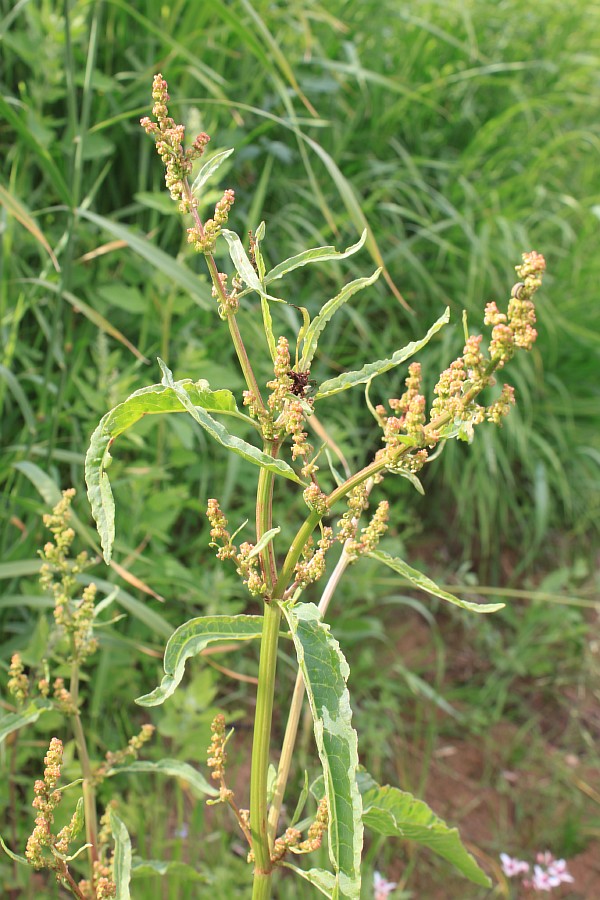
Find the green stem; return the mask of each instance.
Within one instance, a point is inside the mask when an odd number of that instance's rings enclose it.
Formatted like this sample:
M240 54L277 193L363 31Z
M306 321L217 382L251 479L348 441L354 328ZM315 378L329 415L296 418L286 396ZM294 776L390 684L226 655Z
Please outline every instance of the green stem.
M82 786L85 816L86 842L91 845L88 849L88 854L90 865L90 878L93 872L93 865L98 859L98 832L96 802L96 797L86 740L79 713L78 705L79 699L79 662L73 661L70 683L70 692L75 710L72 716L74 735L80 764L82 770L83 782Z
M267 784L270 740L280 619L281 609L277 603L265 603L263 627L260 652L257 695L252 754L250 794L250 826L255 862L253 900L270 897L270 882L272 867L267 831Z
M272 528L272 508L274 481L274 473L261 467L258 482L256 508L256 520L257 542L266 532ZM261 567L267 587L267 597L272 595L273 586L277 580L277 570L273 542L270 542L260 554ZM274 458L278 455L279 446L276 442L266 441L262 450Z

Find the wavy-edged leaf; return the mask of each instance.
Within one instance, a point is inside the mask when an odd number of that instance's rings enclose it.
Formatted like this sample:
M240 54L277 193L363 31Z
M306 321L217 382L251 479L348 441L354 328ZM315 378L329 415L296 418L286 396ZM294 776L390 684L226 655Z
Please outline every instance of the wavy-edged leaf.
M230 256L238 274L246 284L262 296L264 296L265 292L258 276L249 259L238 235L234 232L227 229L222 229L221 233L226 240L228 244Z
M364 229L358 242L350 246L344 251L338 251L332 246L322 246L304 251L279 263L265 275L264 283L268 284L280 278L297 268L315 262L321 262L331 260L343 260L358 252L365 244L367 237L367 229Z
M235 615L233 616L215 616L194 618L183 624L173 633L166 645L163 665L165 673L160 684L150 693L138 698L135 702L143 706L154 706L162 704L175 690L183 678L186 660L198 654L211 643L227 641L243 641L259 638L262 632L263 616Z
M205 779L203 775L187 763L172 759L164 759L157 761L136 760L130 763L113 767L107 771L106 776L111 777L122 774L142 774L147 773L164 775L176 778L186 783L196 795L200 797L206 795L216 796L220 792Z
M27 706L15 713L10 713L0 716L0 744L7 736L25 726L37 721L40 715L53 709L53 705L51 701L43 698L36 698L30 702Z
M361 800L356 780L358 762L357 735L351 724L352 715L349 694L346 684L350 667L315 604L303 604L292 607L282 606L292 634L299 666L302 672L313 719L316 744L323 769L325 790L329 808L328 843L329 855L335 874L333 897L339 890L339 896L357 900L360 896L360 864L363 835Z
M324 896L332 900L334 894L333 893L336 888L336 880L334 875L330 871L314 868L307 870L302 869L288 862L283 862L283 866L289 869L318 889Z
M207 875L198 871L189 864L178 860L165 861L159 860L145 860L137 859L132 862L131 874L133 879L143 877L157 876L162 877L166 876L187 881L200 882L206 883L210 880Z
M152 267L162 272L172 284L176 284L192 297L197 304L204 309L215 309L215 303L211 296L208 284L201 281L198 275L181 262L174 259L144 237L136 233L123 224L114 222L89 210L79 207L76 213L124 242L136 253L150 263Z
M183 381L169 385L151 385L135 392L105 415L91 436L90 443L85 460L85 475L89 501L100 538L105 561L110 562L115 532L114 520L115 512L113 494L106 471L112 459L109 451L114 439L145 416L153 414L185 412L180 396L185 396L194 410L194 403L215 411L233 412L237 408L232 393L226 390L211 391L206 382Z
M193 183L191 190L193 195L200 190L208 180L219 168L226 159L234 152L234 148L230 148L216 154L205 163L201 168Z
M463 845L457 828L450 827L430 809L426 803L417 799L411 794L388 785L381 787L366 772L360 772L359 781L363 803L363 820L366 827L381 835L411 840L426 847L449 862L469 880L483 887L491 887L491 881Z
M321 333L331 318L354 294L375 282L382 271L380 267L370 276L356 279L345 285L339 293L325 304L318 315L310 323L304 337L300 366L301 371L308 371L316 351L319 338Z
M290 466L282 460L276 459L238 437L231 434L218 422L211 417L202 406L196 405L186 391L180 384L173 381L172 373L159 357L158 361L163 373L163 383L172 388L184 407L192 416L218 443L257 466L283 476L297 483L302 484L301 480Z
M130 882L131 878L132 856L131 841L125 824L116 814L113 809L109 811L110 825L115 845L113 857L113 879L116 885L116 900L130 900Z
M462 608L477 613L492 613L504 608L505 603L478 604L463 600L442 589L431 579L418 570L412 567L398 557L392 557L383 551L377 550L366 554L370 557L384 564L399 574L417 589L421 590Z
M18 863L27 866L31 865L26 858L15 853L7 846L1 835L0 836L0 845L6 854L14 861Z
M448 306L445 311L431 327L425 336L421 339L410 343L403 348L395 352L389 359L381 360L365 365L359 370L345 373L322 383L316 395L316 399L327 397L360 384L366 383L372 378L385 372L402 363L424 347L435 333L439 331L449 320L450 311Z

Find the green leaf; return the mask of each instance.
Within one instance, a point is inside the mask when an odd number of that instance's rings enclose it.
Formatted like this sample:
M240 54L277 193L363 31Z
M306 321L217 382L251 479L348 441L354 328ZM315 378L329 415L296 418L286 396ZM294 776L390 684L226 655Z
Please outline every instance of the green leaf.
M25 857L17 855L7 846L0 834L0 845L6 854L14 861L18 863L26 866L30 865L28 861Z
M238 235L234 232L227 229L222 229L221 233L225 238L228 244L230 256L238 274L246 284L262 296L266 295L260 280L249 259Z
M368 382L372 377L379 375L402 363L424 347L435 333L439 331L449 320L449 307L445 311L432 326L422 339L410 343L405 347L395 352L391 358L367 364L357 371L348 372L322 383L316 395L316 399L332 396L337 393L360 384Z
M159 876L167 876L188 881L202 882L206 883L209 880L206 874L199 872L190 865L181 861L175 860L170 861L154 860L133 860L131 873L133 879L140 877Z
M117 887L116 900L130 900L130 892L129 888L131 876L132 857L131 842L126 826L111 808L110 813L110 825L115 843L113 859L113 878Z
M416 588L438 597L464 609L478 613L492 613L504 608L505 603L478 604L463 600L440 588L435 582L418 570L410 566L400 558L390 556L385 552L377 550L366 555L383 563L403 577Z
M478 865L472 855L468 853L461 841L458 829L449 827L441 818L437 817L426 803L417 799L411 794L390 786L380 786L366 773L362 772L358 775L363 803L363 819L365 826L379 834L389 837L397 837L414 841L426 847L449 862L471 881L483 887L491 887L491 881Z
M334 891L336 888L336 878L331 872L324 870L315 868L307 870L302 869L288 862L284 862L283 866L291 870L315 887L326 897L332 900Z
M250 560L259 554L274 538L280 531L280 527L277 527L270 529L264 533L262 537L248 555L247 559Z
M136 233L122 224L118 224L102 216L80 207L76 210L78 215L90 221L126 243L136 253L165 275L170 284L176 284L192 297L199 307L206 309L215 309L215 304L210 294L210 290L207 284L201 281L198 275L181 262L177 261L143 236Z
M263 326L271 358L274 362L276 355L276 344L273 329L273 323L268 300L266 296L261 296L261 306L263 321Z
M154 706L162 704L175 690L183 678L186 660L198 654L211 643L249 640L261 637L263 621L263 616L238 615L236 616L215 616L194 618L183 624L173 633L166 646L164 660L164 669L165 673L160 685L150 693L138 698L135 702L143 706Z
M115 533L114 524L115 509L112 491L106 470L111 462L110 448L114 439L145 416L162 413L184 413L181 396L185 396L192 407L196 404L215 411L228 412L237 411L235 401L230 391L225 390L211 391L206 382L193 383L190 379L170 385L152 385L136 391L122 403L115 407L103 417L91 437L85 461L85 474L88 496L101 542L105 561L110 562Z
M219 791L205 779L203 775L187 763L172 759L163 759L156 762L141 760L137 760L128 764L113 767L106 772L106 777L111 777L122 774L142 774L146 773L164 775L177 778L189 785L195 795L201 797L205 795L217 796Z
M264 283L268 284L280 278L297 268L314 262L318 262L330 260L341 260L347 258L360 250L363 246L367 238L367 228L362 233L361 237L358 242L348 248L344 251L338 251L332 246L324 246L307 250L300 253L281 262L267 273L264 279Z
M199 171L194 181L191 190L193 195L197 193L208 180L218 169L227 158L234 152L234 147L217 153L204 164Z
M73 819L73 827L72 834L74 838L80 833L84 825L84 802L83 797L80 797L77 802L75 813Z
M158 361L163 373L163 383L174 390L181 403L190 414L218 443L252 463L301 484L303 483L291 467L282 460L276 459L243 440L229 433L220 423L216 421L199 405L195 405L192 399L182 385L173 381L172 374L163 361L159 357Z
M329 856L335 872L335 887L341 896L357 900L360 896L360 864L363 834L361 801L356 779L358 761L357 736L351 725L352 712L346 683L349 673L349 668L337 642L330 633L329 626L323 623L320 612L314 604L298 604L293 607L282 606L291 631L313 718L315 738L319 755L323 768L325 789L329 807Z
M51 701L43 698L37 698L29 703L26 707L19 711L14 713L8 713L0 717L0 744L4 741L7 736L25 726L34 723L44 713L53 709L53 705Z
M37 430L35 416L24 391L17 377L6 367L0 364L0 377L6 381L8 387L21 410L22 415L30 433L34 434Z
M318 315L311 322L304 337L300 367L301 371L308 371L317 348L319 336L336 311L345 304L349 298L359 291L375 282L378 278L382 270L378 269L369 277L359 278L345 285L339 293L325 304Z

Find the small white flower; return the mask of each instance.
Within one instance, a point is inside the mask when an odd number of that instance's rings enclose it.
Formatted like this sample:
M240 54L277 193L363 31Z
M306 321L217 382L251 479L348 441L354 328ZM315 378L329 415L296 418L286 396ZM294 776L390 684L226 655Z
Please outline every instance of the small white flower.
M378 871L374 871L374 891L375 893L374 900L385 900L396 887L398 883L387 881Z
M548 873L550 877L557 880L557 884L564 883L570 883L574 882L573 876L568 872L566 862L564 859L559 859L552 862L548 865Z
M510 857L507 853L501 853L500 857L504 874L510 878L529 871L529 864L525 861Z

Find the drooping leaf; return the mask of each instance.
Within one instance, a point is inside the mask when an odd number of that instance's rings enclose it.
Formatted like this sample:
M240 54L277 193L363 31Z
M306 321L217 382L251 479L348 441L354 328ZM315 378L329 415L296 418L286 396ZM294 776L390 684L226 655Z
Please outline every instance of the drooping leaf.
M0 743L4 742L7 736L25 726L34 723L43 713L47 712L53 708L53 703L49 700L42 698L36 698L20 711L14 713L10 713L0 716Z
M410 343L403 348L395 352L390 358L367 364L357 371L347 372L326 381L321 384L316 395L316 399L327 397L360 384L366 383L372 378L385 372L402 363L419 351L426 345L433 335L439 331L449 320L449 307L437 320L422 339Z
M352 255L360 250L363 246L367 238L367 228L362 233L361 237L358 242L350 246L344 251L338 251L332 246L324 246L307 250L300 253L281 262L266 274L264 280L266 285L282 277L297 268L315 262L319 262L331 260L342 260Z
M263 620L263 616L235 615L233 616L215 616L194 618L183 624L173 633L166 646L164 660L164 669L165 673L160 685L151 692L137 699L136 703L143 706L154 706L162 704L175 690L183 678L186 660L198 654L211 643L249 640L261 637Z
M113 809L110 809L110 825L115 845L113 859L113 878L117 889L116 900L130 900L130 888L132 857L131 841L125 824L116 814Z
M211 417L201 405L195 405L192 399L182 385L173 381L172 374L163 361L159 357L158 361L163 373L163 383L172 388L182 404L190 414L218 443L257 466L283 476L297 483L302 483L292 468L282 460L276 459L243 440L231 434L218 422Z
M302 869L288 862L284 862L283 865L314 886L326 897L332 900L336 886L336 878L332 873L326 870L318 869L314 868L307 870Z
M192 407L197 404L211 410L231 412L236 410L235 400L229 390L210 391L206 382L194 383L190 380L177 383L178 394L174 386L152 385L137 391L103 417L91 437L85 461L85 475L89 500L100 538L105 561L110 562L114 537L114 501L109 479L106 471L111 461L110 448L116 437L147 415L163 413L179 413L185 411L180 396L185 395Z
M336 641L315 605L302 603L290 608L283 604L283 610L291 631L299 666L302 672L313 720L316 744L323 769L325 790L329 808L328 842L329 856L335 873L334 892L339 891L339 896L357 900L360 896L360 864L363 834L361 801L356 781L358 762L357 735L351 724L352 713L347 685L349 667Z
M186 881L201 882L207 883L209 879L207 875L198 871L190 865L184 862L177 860L168 861L156 860L137 860L133 859L131 873L133 879L143 877L155 876L181 879Z
M356 279L345 285L339 293L325 304L318 315L312 320L305 334L300 364L300 369L304 371L309 370L313 358L316 351L319 338L321 333L331 318L354 294L375 282L381 273L381 269L377 269L372 276Z
M26 394L14 373L5 366L0 364L0 378L4 379L8 387L20 409L24 420L31 434L35 434L37 426L34 413L28 400Z
M428 805L411 794L388 785L381 787L366 772L359 772L359 782L363 803L363 820L366 827L382 835L412 840L426 847L449 862L469 880L483 887L491 887L490 880L461 842L458 829L449 827L442 819L435 815Z
M399 558L390 556L385 552L377 550L366 555L383 563L403 577L416 588L438 597L452 604L476 613L492 613L504 608L505 603L478 604L463 600L442 589L431 579Z
M189 294L202 309L214 309L215 305L207 283L200 280L198 276L184 264L163 251L144 237L121 223L114 222L107 218L80 207L76 210L78 215L87 219L125 243L136 253L165 275L171 284L176 284Z
M218 169L227 158L234 152L234 147L220 152L216 154L203 165L199 171L193 183L191 190L194 195L199 191L208 180Z
M0 834L0 845L6 854L14 861L22 865L29 866L30 864L26 858L15 853L9 848Z
M191 789L193 793L200 797L207 795L216 796L220 792L206 780L203 775L187 763L173 759L163 759L157 762L142 760L137 760L130 763L113 767L107 771L106 777L111 777L122 774L142 774L147 773L164 775L176 778L186 783Z

